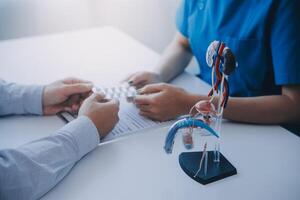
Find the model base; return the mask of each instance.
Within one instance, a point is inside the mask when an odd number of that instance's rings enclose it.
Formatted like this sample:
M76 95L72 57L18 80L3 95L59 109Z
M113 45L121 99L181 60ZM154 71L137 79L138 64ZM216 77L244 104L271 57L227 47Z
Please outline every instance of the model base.
M208 159L207 164L208 162L207 168L206 175L205 172L204 162L203 164L200 172L195 176L199 168L199 166L200 160L202 156L202 152L185 152L180 154L179 159L180 166L187 175L196 181L204 185L220 180L233 175L237 174L237 171L235 167L220 153L220 162L215 162L214 159L214 152L212 151L208 151Z

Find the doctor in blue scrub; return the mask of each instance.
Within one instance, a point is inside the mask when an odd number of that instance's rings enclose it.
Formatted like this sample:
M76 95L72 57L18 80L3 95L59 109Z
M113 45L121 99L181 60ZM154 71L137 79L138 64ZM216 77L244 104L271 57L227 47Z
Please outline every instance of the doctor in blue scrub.
M193 94L181 89L162 82L168 82L184 71L193 56L197 59L200 69L199 78L211 84L211 69L207 65L205 59L206 49L212 41L217 40L225 42L228 47L232 49L237 58L239 66L229 78L230 94L227 108L224 113L224 117L228 119L241 122L271 124L289 122L300 123L300 69L299 65L300 51L300 1L295 0L285 1L274 0L256 1L223 0L219 1L209 0L183 0L177 12L176 23L178 32L171 43L166 49L154 72L138 72L128 77L130 83L140 88L141 95L136 97L135 102L140 110L140 114L153 119L162 121L170 119L182 114L186 114L193 104L200 100L208 99L206 94Z

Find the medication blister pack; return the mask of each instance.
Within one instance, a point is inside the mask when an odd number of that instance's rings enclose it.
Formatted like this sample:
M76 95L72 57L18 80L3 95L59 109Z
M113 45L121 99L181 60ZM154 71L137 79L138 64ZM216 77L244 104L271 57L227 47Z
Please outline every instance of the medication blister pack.
M93 88L93 92L104 94L106 99L115 99L128 98L126 99L134 98L138 93L135 87L131 86L128 84L122 84L122 85L111 87L95 87Z

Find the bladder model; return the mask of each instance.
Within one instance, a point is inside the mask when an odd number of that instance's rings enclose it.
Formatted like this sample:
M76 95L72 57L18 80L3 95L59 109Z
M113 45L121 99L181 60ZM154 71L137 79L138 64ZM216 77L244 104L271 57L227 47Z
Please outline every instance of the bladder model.
M202 152L187 152L180 154L179 161L182 168L189 176L200 183L205 184L230 176L237 173L235 168L220 152L220 137L223 111L227 104L229 96L229 91L228 76L233 72L237 65L235 57L231 50L226 46L224 42L218 41L213 41L209 46L206 53L206 61L208 66L212 68L211 78L212 80L212 87L208 95L208 100L202 100L198 102L191 108L188 116L175 122L170 128L166 137L164 149L168 154L172 153L174 141L176 135L180 129L184 129L183 138L183 143L186 149L192 149L194 145L193 138L193 129L199 129L216 138L213 151L207 151L208 147L207 141L204 143Z

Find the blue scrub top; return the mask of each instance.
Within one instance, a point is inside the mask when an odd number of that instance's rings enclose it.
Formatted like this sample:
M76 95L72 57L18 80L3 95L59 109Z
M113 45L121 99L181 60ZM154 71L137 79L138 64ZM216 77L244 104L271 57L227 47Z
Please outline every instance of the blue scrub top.
M235 71L229 78L230 95L243 97L276 94L280 94L282 85L287 85L300 84L300 68L298 60L300 57L300 1L296 0L259 0L261 1L250 0L183 0L177 12L176 22L178 30L188 39L193 53L198 61L200 68L200 78L211 84L211 69L207 66L205 57L207 48L212 41L219 40L225 42L228 47L232 49L237 58L238 66Z

